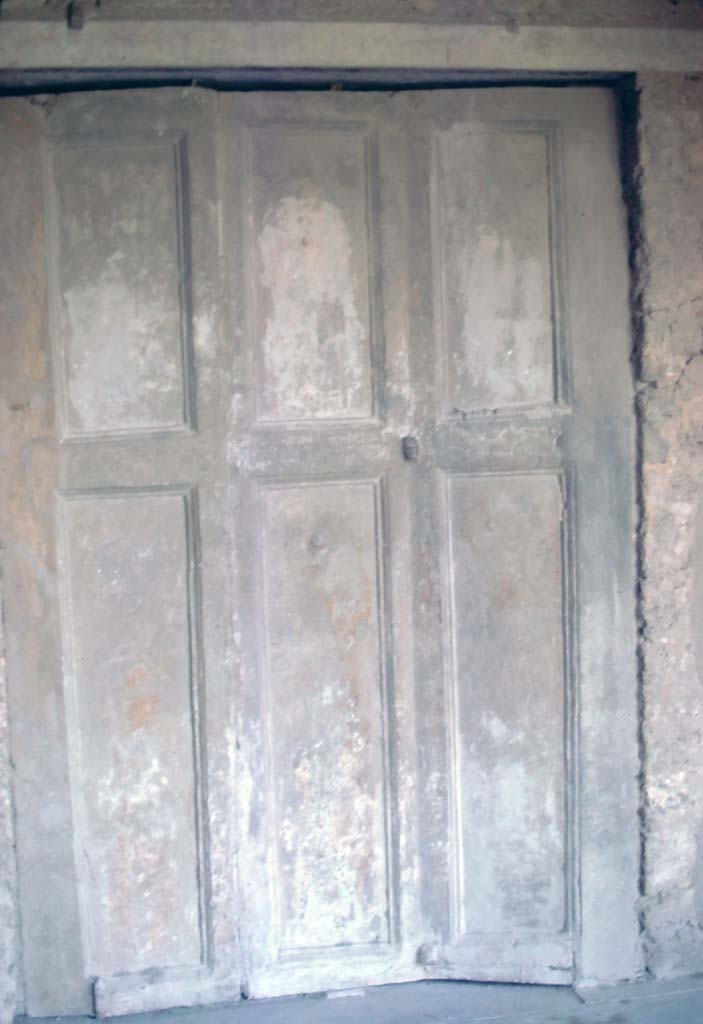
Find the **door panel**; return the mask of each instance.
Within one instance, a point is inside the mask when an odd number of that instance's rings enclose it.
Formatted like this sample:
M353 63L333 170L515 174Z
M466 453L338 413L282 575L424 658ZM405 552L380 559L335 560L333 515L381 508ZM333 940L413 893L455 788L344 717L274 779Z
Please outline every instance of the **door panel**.
M389 942L388 873L386 842L387 795L386 791L384 631L383 530L379 489L374 482L334 482L263 486L261 494L264 643L262 654L266 679L276 865L278 943L283 953L341 945L365 945Z
M99 976L201 962L203 956L198 878L203 875L198 842L202 821L198 780L201 776L200 745L196 724L200 717L199 625L193 617L196 587L192 495L166 490L138 491L68 493L61 497L63 599L67 715L74 809L74 840L87 974Z
M465 122L434 132L436 286L439 300L441 359L444 376L443 413L449 415L552 403L555 397L552 247L550 157L554 147L554 127L517 120L510 122Z
M369 418L374 412L373 377L371 355L373 340L370 299L372 265L369 226L368 138L363 126L341 123L308 124L285 120L256 124L249 135L252 241L256 247L256 261L252 271L255 358L257 365L257 417L259 421L289 421Z
M361 985L381 972L391 980L412 976L411 952L399 949L399 871L417 855L407 840L408 805L401 806L396 780L401 746L412 749L412 665L396 659L397 644L409 635L407 547L409 474L400 471L400 442L389 416L387 394L394 378L387 361L384 282L379 264L381 182L378 143L378 112L384 97L274 96L223 96L221 132L224 194L231 196L225 223L233 330L241 337L240 388L229 444L239 541L235 553L241 764L239 819L248 825L239 838L250 995ZM397 729L401 714L409 731L401 738ZM393 606L402 587L398 616Z
M189 375L192 356L189 301L190 253L185 229L184 191L186 145L184 136L167 137L162 129L134 137L127 131L112 135L89 131L58 137L50 149L50 185L55 190L56 248L52 255L57 291L57 376L64 438L182 429L190 419Z
M54 388L37 381L35 400L55 407L54 423L30 441L45 456L28 462L19 450L13 478L19 493L40 495L45 466L54 498L42 504L28 548L11 522L7 530L16 561L29 556L48 567L50 616L39 617L28 591L11 613L32 622L34 638L63 658L61 674L49 662L32 675L14 675L14 704L26 726L14 734L15 754L28 783L18 806L18 846L23 906L53 905L68 929L61 942L71 951L72 970L53 969L53 946L37 939L34 913L23 915L28 1012L37 1016L61 1012L125 1012L238 996L240 987L231 797L233 785L233 710L228 670L229 614L224 503L226 480L224 446L226 403L231 393L230 360L224 345L215 209L213 97L167 90L156 93L66 97L43 110L50 344ZM61 776L63 764L70 765L70 817L60 816L42 798L48 778ZM81 927L71 926L60 901L76 899ZM56 743L41 742L58 715L62 726ZM38 359L49 358L49 339L38 337ZM51 618L60 607L60 643Z
M451 625L448 636L452 654L450 729L454 744L451 796L456 817L457 934L527 930L560 933L566 919L564 714L561 497L560 481L551 474L470 476L447 478L448 554Z
M445 836L443 852L423 861L437 878L446 861L446 917L435 916L426 955L452 977L563 983L594 960L592 922L596 917L621 936L621 970L636 970L634 945L636 853L631 841L637 794L622 765L636 763L632 655L621 644L633 636L632 563L632 446L624 228L620 206L612 96L601 90L476 91L470 94L405 94L395 106L409 143L409 204L415 214L408 249L415 366L414 392L421 412L413 424L422 456L416 478L426 560L422 572L423 604L442 609L439 616L424 615L414 625L433 693L442 703L441 717L417 689L419 720L434 713L434 725L421 737L430 780L444 772L445 815L435 811L437 786L428 783L421 810L429 810L420 849ZM580 789L602 747L595 693L607 702L604 686L619 704L625 755L611 782L620 792L616 824L599 810L594 792ZM623 903L616 914L595 879L584 903L582 864L611 868L601 837L617 848L618 826L627 832L617 859ZM604 586L595 600L592 566L595 550L622 573L623 586ZM606 667L599 654L613 642L602 615L605 607L621 629L613 662ZM510 719L509 734L497 743L489 733L501 711ZM427 310L433 310L434 347L427 344ZM595 495L607 495L602 512L595 512ZM420 246L428 236L433 244L429 253Z
M63 97L31 115L35 146L43 136L49 321L24 341L35 363L16 360L8 387L22 390L26 366L51 364L54 379L35 371L20 430L7 445L11 499L3 525L12 590L6 604L25 970L30 1014L116 1013L428 977L567 983L575 976L630 976L637 960L637 823L630 401L627 278L612 99L605 90L485 89L395 93L209 93L163 90ZM606 965L599 951L606 939L619 950ZM607 744L618 726L617 758Z

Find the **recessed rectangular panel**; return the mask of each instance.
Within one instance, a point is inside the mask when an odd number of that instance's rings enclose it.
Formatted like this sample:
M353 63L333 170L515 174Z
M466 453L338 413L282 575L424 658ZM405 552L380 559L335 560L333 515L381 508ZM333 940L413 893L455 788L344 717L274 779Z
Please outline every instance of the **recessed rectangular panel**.
M385 709L382 657L383 614L380 606L382 542L378 529L376 485L363 482L265 488L263 492L263 535L266 665L268 681L274 820L277 848L276 888L280 947L285 950L385 942L389 937L386 838L386 791L383 718Z
M175 965L198 964L200 957L197 826L189 584L192 562L187 539L186 497L179 493L71 497L62 503L65 556L67 671L67 697L71 727L77 867L80 879L89 974L104 975Z
M495 130L460 125L437 133L435 177L435 244L445 408L447 414L551 403L555 398L553 283L550 234L550 196L548 138L542 131Z
M254 132L251 139L251 166L256 270L254 278L254 342L257 367L257 413L261 420L286 421L370 417L373 412L370 314L367 138L363 130L340 127L294 127L278 124Z
M185 290L188 277L182 232L181 146L172 140L144 139L132 141L101 140L74 144L58 143L52 162L56 209L58 339L65 436L78 436L170 430L183 426L188 417L185 372L190 327Z
M551 475L453 477L448 481L449 547L453 665L455 846L459 929L462 933L524 931L557 934L565 924L565 768L561 495L559 479Z

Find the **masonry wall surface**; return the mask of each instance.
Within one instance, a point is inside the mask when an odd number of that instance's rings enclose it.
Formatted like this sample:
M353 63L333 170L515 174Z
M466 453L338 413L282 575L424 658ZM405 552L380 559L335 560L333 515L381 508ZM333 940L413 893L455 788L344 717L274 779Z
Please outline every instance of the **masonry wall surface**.
M642 207L636 235L637 295L641 316L637 341L638 402L642 440L642 519L640 532L642 621L643 794L644 804L643 938L650 972L661 979L699 972L703 963L703 81L700 76L648 74L638 76L640 95L638 186ZM22 1005L19 997L14 868L2 631L0 617L0 1024L5 1024ZM33 235L33 245L41 244L40 227L31 223L30 212L17 210L18 229ZM659 4L658 11L671 7L668 16L697 20L693 4ZM4 139L6 163L21 140L19 126L14 140ZM409 4L415 15L428 14L428 4ZM643 4L639 12L655 19L655 4ZM5 269L5 287L16 284L10 268ZM496 4L502 18L510 4Z
M10 1019L16 1007L17 986L19 969L17 944L16 897L14 862L14 845L10 778L9 729L5 674L6 663L2 611L2 550L0 546L0 1022Z
M12 427L11 401L1 384L8 367L3 355L13 349L20 351L17 321L11 316L10 299L18 285L17 274L6 261L0 267L0 309L2 313L2 341L0 345L0 1024L10 1021L19 1006L19 958L17 889L11 777L10 728L7 694L7 669L4 603L5 558L6 534L4 512L10 505L5 469L8 463L8 445L17 440L17 433ZM22 146L26 141L21 120L14 116L14 111L5 106L0 114L0 177L8 188L16 184ZM11 215L7 203L3 203L0 212L0 229L21 244L27 242L31 230L29 212L20 197ZM12 403L22 402L18 395Z
M642 209L638 278L642 313L639 399L642 429L642 625L645 809L644 941L649 967L658 978L698 972L703 964L703 81L700 76L646 75L640 77L640 190Z
M144 17L147 5L149 17L161 16L204 19L217 17L265 20L337 20L341 22L398 21L427 23L452 21L463 24L506 25L516 29L530 25L594 26L607 28L622 27L688 28L701 27L700 0L592 0L581 3L572 0L352 0L206 0L150 0L148 5L139 0L82 0L84 17ZM2 15L8 18L66 19L67 0L3 0Z
M23 1008L16 867L12 815L10 724L15 734L26 724L16 718L9 723L7 694L17 643L13 646L13 630L1 628L9 617L9 601L26 586L35 587L35 594L49 593L55 581L55 566L46 551L36 546L36 517L44 514L47 498L33 491L32 514L21 517L24 495L11 485L13 461L46 467L55 457L44 442L52 429L53 411L40 397L48 391L43 385L50 368L43 353L47 330L41 171L37 124L38 106L21 100L5 100L0 106L0 180L13 201L0 203L0 232L11 250L23 257L0 262L0 561L0 793L0 1024L4 1024ZM36 642L28 647L39 664L46 653ZM56 813L51 794L42 794L47 815ZM18 528L21 541L8 544L11 521ZM22 387L9 392L5 385L8 380L22 380ZM42 616L41 599L33 606L37 622ZM39 471L48 481L47 472Z

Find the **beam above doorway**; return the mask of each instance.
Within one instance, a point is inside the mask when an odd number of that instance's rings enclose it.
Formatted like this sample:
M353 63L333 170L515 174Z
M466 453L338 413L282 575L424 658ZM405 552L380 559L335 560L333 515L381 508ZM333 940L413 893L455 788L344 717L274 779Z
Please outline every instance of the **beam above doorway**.
M96 17L87 19L80 31L71 30L64 21L0 19L0 69L166 69L191 68L366 69L421 68L434 71L589 72L618 73L636 71L703 72L703 31L677 29L550 26L511 27L469 24L412 24L396 22L267 21L152 19L124 19Z

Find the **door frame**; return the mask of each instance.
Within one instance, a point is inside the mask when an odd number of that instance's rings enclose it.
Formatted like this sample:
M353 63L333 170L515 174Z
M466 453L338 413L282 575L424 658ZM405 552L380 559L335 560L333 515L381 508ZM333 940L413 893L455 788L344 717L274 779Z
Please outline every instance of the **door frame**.
M325 89L341 85L348 89L451 88L505 85L520 87L549 84L555 86L604 85L616 91L621 113L621 138L625 121L636 118L633 73L617 71L531 71L518 68L513 72L412 69L411 64L404 68L334 67L274 69L184 67L161 69L154 67L127 70L110 66L79 69L69 66L62 68L59 61L43 68L0 70L0 95L28 95L50 91L59 92L98 88L157 87L187 82L220 89L275 89L308 88ZM575 967L576 983L589 984L639 977L643 970L642 943L637 915L633 914L631 947L607 974L594 951L607 923L607 917L582 890L578 894L580 924ZM640 819L643 799L637 784L643 766L639 738L623 747L613 778L613 792L618 786L625 796L619 804L620 819L627 824L628 852L620 858L615 870L622 881L622 893L627 893L640 878L643 854L640 845ZM640 733L642 709L639 705L636 620L627 625L631 666L617 677L611 710L613 722L626 722L631 732ZM582 801L578 808L580 860L597 864L603 853L599 837L612 826L613 803L594 799L585 815ZM596 775L603 758L599 742L585 742L582 734L578 745L583 779ZM633 524L636 516L638 456L635 447L634 379L630 412L633 431L632 459L628 467ZM633 538L631 556L635 566L636 552ZM608 624L603 623L605 643ZM633 573L633 611L635 577ZM692 59L685 66L691 70ZM0 745L4 738L0 730Z

